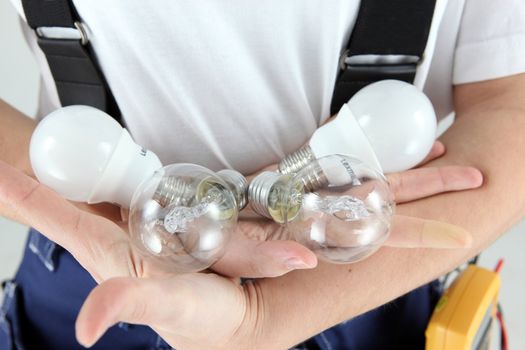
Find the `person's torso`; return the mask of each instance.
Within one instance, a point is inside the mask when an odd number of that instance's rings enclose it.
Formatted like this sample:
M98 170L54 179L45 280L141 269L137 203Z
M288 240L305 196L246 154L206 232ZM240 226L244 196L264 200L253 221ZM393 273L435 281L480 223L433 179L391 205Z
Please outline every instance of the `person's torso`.
M329 110L341 52L353 28L360 1L324 0L247 2L242 0L216 1L179 1L165 0L146 3L136 0L73 0L74 4L88 31L90 41L106 78L119 105L128 128L138 143L156 152L164 163L185 162L197 163L214 169L233 168L245 173L250 173L277 161L306 142L320 122L329 117ZM436 42L444 41L433 56L436 39L431 34L427 51L416 78L416 85L423 89L425 81L429 84L436 73L430 70L429 82L425 80L432 57L441 67L436 82L441 83L438 94L450 96L452 57L463 1L452 2L442 18L447 1L438 0L433 32L441 28ZM45 81L47 89L53 90L53 83L49 76ZM443 27L447 30L447 38L441 38ZM451 112L448 105L443 111Z

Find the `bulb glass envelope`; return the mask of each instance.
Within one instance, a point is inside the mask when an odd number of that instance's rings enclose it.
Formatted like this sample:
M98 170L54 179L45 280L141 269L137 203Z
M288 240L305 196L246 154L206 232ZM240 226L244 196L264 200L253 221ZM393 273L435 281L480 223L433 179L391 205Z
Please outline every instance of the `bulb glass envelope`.
M395 203L387 182L383 175L355 158L341 155L332 155L313 162L294 175L286 175L277 182L269 198L269 211L274 219L281 219L295 239L313 251L321 258L333 263L351 263L366 258L377 250L385 241L389 234L391 218L394 212Z
M159 170L141 184L133 196L129 220L130 235L147 254L161 258L159 261L183 272L200 271L210 266L224 254L224 249L236 225L238 213L236 199L226 183L213 172L201 166L190 164L173 164Z

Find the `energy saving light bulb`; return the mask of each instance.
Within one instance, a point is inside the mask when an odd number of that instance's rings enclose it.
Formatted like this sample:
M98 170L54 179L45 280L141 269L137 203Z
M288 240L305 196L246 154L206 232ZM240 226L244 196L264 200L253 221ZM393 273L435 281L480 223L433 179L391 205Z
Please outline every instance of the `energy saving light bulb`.
M237 171L225 170L215 173L208 169L194 164L175 164L164 167L156 155L134 143L129 133L107 114L94 108L85 106L70 106L55 111L41 121L32 135L30 146L30 158L33 169L38 180L69 200L91 203L110 202L130 209L129 228L132 239L142 252L158 258L178 272L189 272L202 270L210 266L222 256L226 244L236 225L238 212L246 205L246 179Z
M436 128L436 116L431 103L425 94L412 85L401 81L393 80L384 80L369 85L359 91L343 106L334 120L317 129L306 146L287 156L279 165L279 171L284 174L295 173L311 161L332 154L340 154L349 155L361 160L378 171L388 173L406 170L418 164L429 152L435 140Z
M276 172L262 172L250 184L248 194L250 202L255 212L276 222L285 225L290 236L316 253L320 258L333 263L351 263L365 258L375 252L385 241L389 234L391 220L395 206L393 197L385 177L379 172L357 159L343 155L330 155L312 161L296 174L280 174Z
M50 187L62 196L70 200L89 203L112 202L128 209L134 191L142 181L163 165L155 154L135 144L127 130L122 128L118 122L100 110L86 106L70 106L56 110L42 120L33 133L30 144L30 161L35 174L39 181Z

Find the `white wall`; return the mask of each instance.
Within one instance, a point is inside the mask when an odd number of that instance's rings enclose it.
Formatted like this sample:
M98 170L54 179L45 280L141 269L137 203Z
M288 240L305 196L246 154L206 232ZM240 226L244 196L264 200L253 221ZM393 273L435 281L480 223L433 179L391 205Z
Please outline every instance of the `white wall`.
M8 0L0 0L0 97L5 101L15 106L20 110L28 115L32 116L36 113L38 85L39 83L38 74L38 69L34 60L25 42L19 27L19 21L15 11Z
M38 69L20 31L18 19L12 6L8 0L0 0L0 98L9 103L28 115L32 116L36 113L38 87L39 83L38 74ZM13 275L20 260L27 229L23 226L9 221L0 216L0 281Z
M33 115L36 110L38 83L38 71L20 32L16 16L8 0L0 0L0 98L10 103L28 115ZM525 253L525 222L522 222L501 239L491 248L482 255L481 264L488 267L492 268L499 257L505 257L506 263L502 273L503 286L501 294L501 298L507 320L510 338L510 345L512 349L525 349L525 334L522 323L525 316ZM20 260L26 229L22 226L8 221L0 217L0 280L12 276Z

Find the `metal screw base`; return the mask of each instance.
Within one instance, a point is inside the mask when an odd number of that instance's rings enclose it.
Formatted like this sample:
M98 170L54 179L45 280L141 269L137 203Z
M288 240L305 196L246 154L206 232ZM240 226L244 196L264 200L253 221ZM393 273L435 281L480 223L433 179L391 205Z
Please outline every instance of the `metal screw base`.
M223 179L230 187L235 197L237 202L238 210L242 210L247 205L248 201L247 199L248 183L245 177L240 173L234 170L229 169L225 169L218 172L217 171L217 175Z
M184 193L186 192L188 185L178 177L164 177L160 182L153 196L153 200L159 203L160 206L165 207L173 203L176 205L183 205Z
M309 171L301 171L301 181L303 182L306 192L312 192L320 189L327 185L329 181L326 176L326 175L317 161L313 161L313 162L309 164Z
M178 177L175 176L163 178L157 188L156 192L154 193L153 200L157 201L163 208L171 204L180 205L186 205L184 204L188 199L186 194L189 185ZM247 192L248 184L246 178L238 172L233 170L226 169L218 172L216 174L229 185L229 189L233 192L238 209L239 210L243 209L247 204Z
M287 174L296 173L316 159L309 145L307 145L288 155L279 163L278 167L280 174Z
M272 218L268 210L268 198L270 193L273 186L279 179L281 175L279 173L266 171L268 172L263 172L253 179L249 186L248 191L248 198L252 208L255 212L264 217L272 219Z

